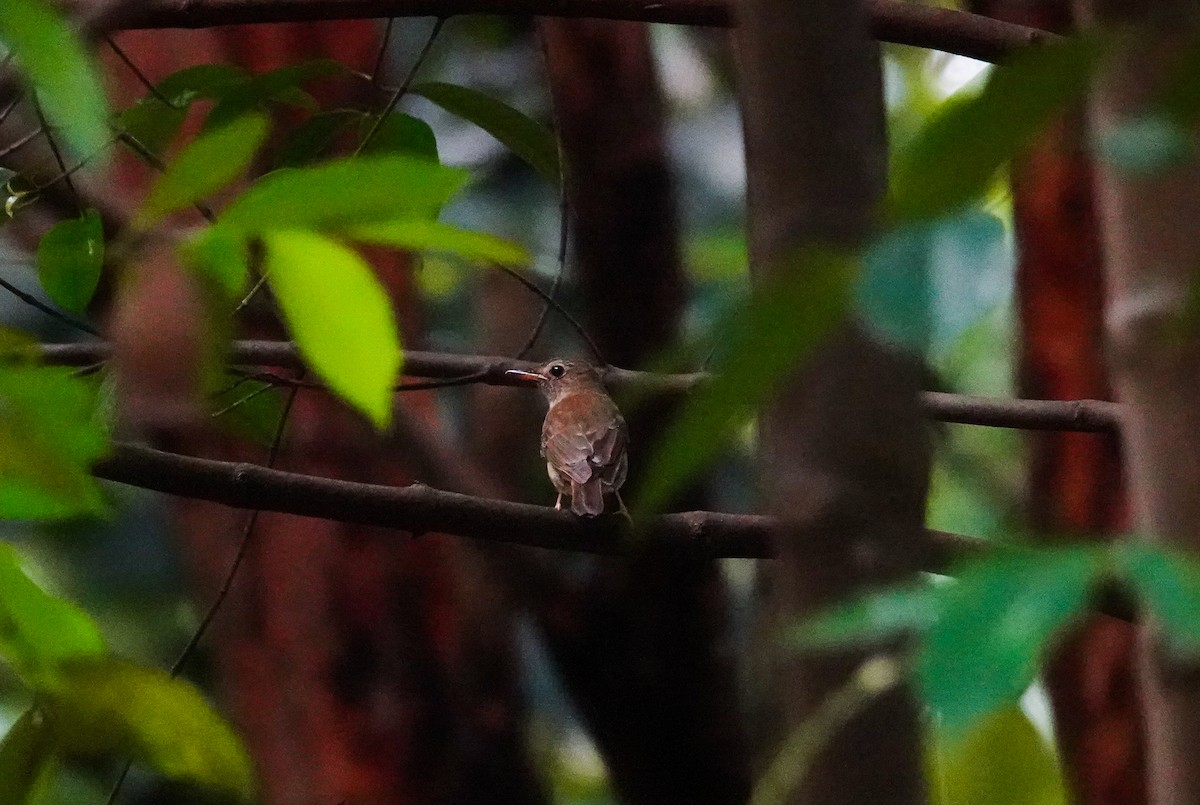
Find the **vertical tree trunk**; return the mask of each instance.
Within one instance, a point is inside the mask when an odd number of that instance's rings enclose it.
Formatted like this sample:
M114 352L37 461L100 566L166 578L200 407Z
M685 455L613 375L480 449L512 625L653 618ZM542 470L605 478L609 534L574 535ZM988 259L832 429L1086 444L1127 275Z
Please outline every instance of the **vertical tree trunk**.
M1109 398L1111 394L1103 353L1104 281L1093 196L1092 163L1086 147L1082 110L1074 110L1045 134L1013 169L1013 198L1018 258L1016 289L1020 326L1019 397L1038 399ZM1044 680L1053 706L1057 739L1075 800L1081 805L1141 805L1145 800L1141 708L1134 678L1134 630L1131 624L1096 614L1069 637L1049 663ZM1043 431L1028 434L1031 451L1027 488L1029 525L1036 533L1085 539L1119 532L1126 526L1117 435ZM1066 34L1074 27L1071 4L1062 0L977 0L971 10L1016 23Z
M783 521L768 601L772 616L790 623L867 583L899 579L913 573L914 544L921 538L929 462L928 438L918 410L916 369L847 324L832 336L812 362L793 377L763 413L763 477L770 507ZM866 3L841 0L748 0L738 6L747 153L752 277L757 286L796 266L786 258L807 244L858 246L869 236L885 181L886 149L878 49L868 32ZM917 709L907 689L891 689L843 727L826 746L790 801L807 805L917 803L924 799ZM772 707L783 717L766 744L772 751L791 729L811 716L830 692L845 685L864 655L787 657L769 642L767 664L773 666ZM792 524L815 517L817 525L804 529Z
M1150 538L1194 554L1200 552L1200 409L1195 404L1196 389L1200 387L1200 335L1194 326L1178 330L1200 263L1200 164L1194 158L1156 174L1137 176L1103 164L1098 171L1098 202L1103 230L1108 288L1107 330L1114 384L1119 400L1127 405L1122 430L1135 528ZM1093 5L1104 23L1136 23L1141 27L1098 77L1093 107L1093 125L1097 134L1147 111L1164 76L1183 46L1194 47L1197 19L1195 4L1165 0L1098 0ZM1183 805L1200 801L1200 756L1194 738L1200 731L1200 691L1193 668L1183 668L1168 655L1154 623L1143 626L1139 655L1146 714L1150 803L1157 805Z

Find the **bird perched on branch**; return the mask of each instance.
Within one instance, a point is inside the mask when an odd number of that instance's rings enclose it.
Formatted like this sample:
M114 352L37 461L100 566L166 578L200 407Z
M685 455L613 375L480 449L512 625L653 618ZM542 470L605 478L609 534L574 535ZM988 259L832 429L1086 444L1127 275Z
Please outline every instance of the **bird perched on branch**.
M570 496L572 513L582 516L596 516L604 512L606 496L615 499L620 511L627 514L618 491L626 479L628 431L625 421L604 387L598 370L585 362L558 359L550 362L535 372L509 370L507 374L536 384L550 405L542 427L541 454L546 459L548 476L558 493L555 509L561 509L564 496Z

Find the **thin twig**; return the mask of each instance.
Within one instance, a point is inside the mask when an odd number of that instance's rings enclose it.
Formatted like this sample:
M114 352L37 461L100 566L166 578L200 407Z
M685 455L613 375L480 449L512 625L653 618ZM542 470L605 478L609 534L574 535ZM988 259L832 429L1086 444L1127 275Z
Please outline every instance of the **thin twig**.
M14 94L12 99L4 109L0 113L0 125L5 121L18 105L23 98L24 94L24 89L18 89Z
M211 419L216 419L224 415L257 397L273 388L276 384L267 383L259 388L252 391L230 404L211 414ZM242 382L240 380L238 384L234 384L234 388Z
M389 16L385 27L375 62L369 77L372 84L379 84L381 80L381 76L382 66L385 59L393 30L395 18Z
M555 134L555 142L558 155L558 186L559 236L556 273L549 294L550 298L557 298L565 273L569 236L570 210L567 189L567 171L560 119L552 91L549 95L551 118ZM516 356L519 360L525 358L534 347L544 328L551 310L550 304L545 304L542 308L535 326ZM551 68L548 40L539 27L539 37L543 59L544 71L548 76Z
M420 382L400 383L393 387L393 392L405 392L430 390L474 384L482 382L487 374L486 370L460 376ZM327 385L321 382L289 378L270 372L244 372L240 382L257 381L277 387L306 388L321 390L328 390ZM230 369L235 373L242 370Z
M12 143L0 150L0 158L6 157L31 142L43 132L43 127L39 126L38 128L28 133Z
M123 49L118 46L111 35L105 35L104 39L113 51L134 75L147 91L158 100L171 108L179 108L176 104L162 94L137 65L132 60Z
M507 266L497 265L496 267L516 280L543 300L548 306L553 308L576 332L584 341L598 364L602 365L606 363L599 348L577 320L549 294L515 270Z
M84 213L83 201L74 183L67 172L66 163L45 117L44 112L40 103L34 102L34 108L40 124L44 132L47 143L54 157L60 171L64 176L64 182L80 216Z
M165 163L146 146L126 130L118 130L116 135L117 140L129 148L156 171L162 174L166 169ZM201 216L210 223L214 223L216 219L214 211L202 202L196 201L193 206Z
M432 48L445 23L448 18L439 16L436 21L423 47L402 83L393 93L385 107L366 134L353 153L356 157L367 146L407 91Z
M44 303L32 295L27 293L0 277L0 287L12 294L26 304L40 311L50 317L78 331L97 337L101 337L100 332L88 324L77 320Z
M107 141L103 147L84 157L71 168L64 168L60 174L33 188L30 192L35 194L40 193L60 181L65 180L70 181L69 177L80 170L101 153L120 140L119 135L115 135Z

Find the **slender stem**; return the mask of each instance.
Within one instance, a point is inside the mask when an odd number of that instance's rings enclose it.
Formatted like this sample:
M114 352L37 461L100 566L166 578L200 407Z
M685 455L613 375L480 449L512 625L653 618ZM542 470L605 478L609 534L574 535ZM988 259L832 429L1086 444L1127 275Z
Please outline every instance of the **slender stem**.
M40 311L50 317L78 331L101 338L100 332L88 324L77 320L44 303L34 296L23 291L6 280L0 277L0 288L2 288L26 304Z
M84 210L82 199L74 183L67 172L67 168L60 149L53 135L45 117L44 112L40 103L35 103L34 107L48 145L62 174L69 193L76 207L78 214L82 217Z
M31 142L43 132L43 127L39 126L38 128L28 133L12 143L0 150L0 158L6 157Z
M355 156L361 153L374 137L386 119L393 111L410 86L420 68L431 50L447 19L446 17L438 17L423 47L402 83L393 93L384 109L375 120L372 126L354 151Z
M389 17L387 21L376 58L370 76L370 81L375 84L379 84L381 80L382 67L388 50L395 21L395 17Z
M150 94L170 108L179 108L176 104L162 94L136 64L132 60L123 49L118 46L111 35L105 35L105 40L112 50L127 67Z

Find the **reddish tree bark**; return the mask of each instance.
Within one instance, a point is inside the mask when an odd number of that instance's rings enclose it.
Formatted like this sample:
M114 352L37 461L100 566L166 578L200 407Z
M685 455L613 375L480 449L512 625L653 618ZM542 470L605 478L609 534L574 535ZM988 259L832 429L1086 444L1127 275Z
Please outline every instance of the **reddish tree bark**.
M1014 214L1019 252L1016 285L1021 326L1019 395L1039 399L1112 398L1103 354L1104 278L1097 219L1092 200L1092 164L1086 148L1082 114L1076 110L1048 131L1013 171ZM1140 705L1133 667L1135 634L1132 625L1099 615L1091 618L1067 640L1048 666L1046 680L1067 775L1079 805L1138 805L1145 802L1145 770ZM1031 452L1028 485L1028 522L1034 530L1056 537L1093 538L1122 531L1126 524L1118 440L1114 434L1043 432L1029 435ZM1004 0L980 0L974 10L1012 22L1064 33L1072 28L1071 3L1051 0L1033 3Z

